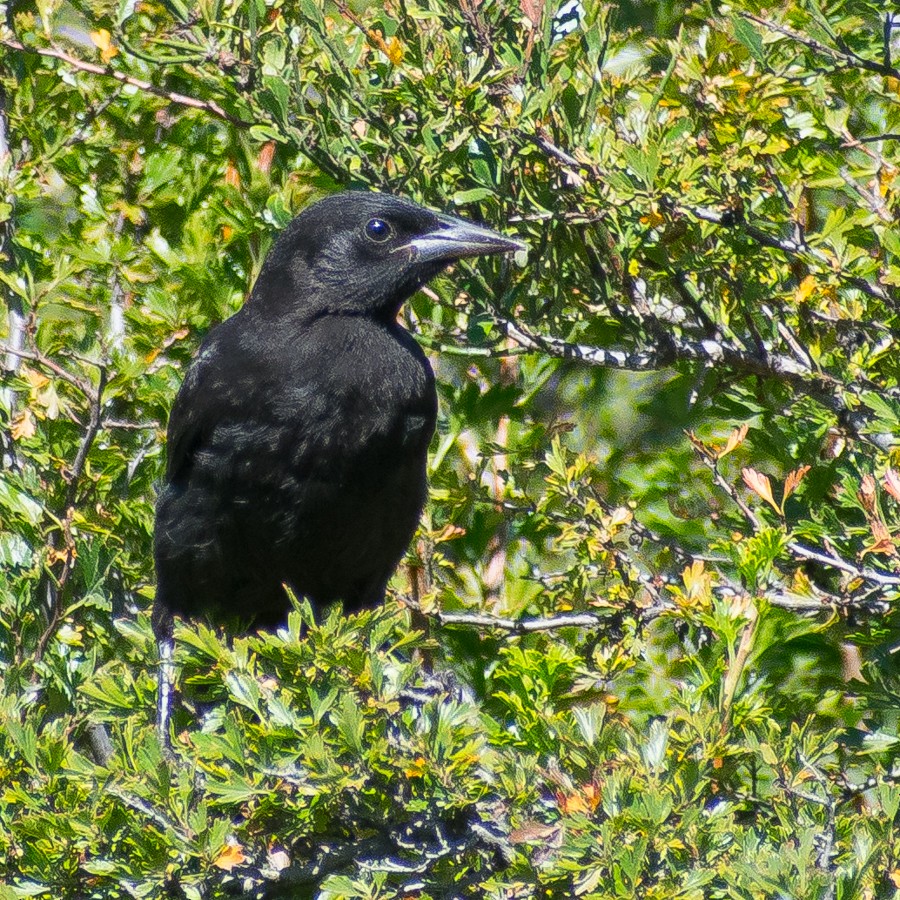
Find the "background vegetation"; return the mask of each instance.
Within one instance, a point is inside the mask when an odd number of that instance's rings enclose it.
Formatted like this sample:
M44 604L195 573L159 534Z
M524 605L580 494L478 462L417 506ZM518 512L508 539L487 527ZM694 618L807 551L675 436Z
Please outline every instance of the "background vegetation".
M898 718L900 463L897 456L900 286L900 44L893 16L874 0L604 5L587 1L576 18L550 0L387 0L382 4L313 0L39 0L9 4L0 34L0 278L6 306L0 409L0 898L424 897L883 898L900 897ZM203 333L239 307L275 234L308 200L344 186L389 190L502 227L530 242L528 259L461 266L418 295L404 312L438 370L442 416L431 454L431 505L385 609L313 623L301 600L284 631L231 640L193 623L176 631L181 696L175 764L162 756L153 726L155 652L149 626L152 512L170 402ZM113 757L97 764L86 737L102 722L111 735Z

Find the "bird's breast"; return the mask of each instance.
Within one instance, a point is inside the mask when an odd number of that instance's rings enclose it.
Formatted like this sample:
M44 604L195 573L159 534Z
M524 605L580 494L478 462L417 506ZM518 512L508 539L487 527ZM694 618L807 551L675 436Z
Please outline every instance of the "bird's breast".
M381 469L424 467L427 448L435 428L437 401L433 373L424 354L407 332L365 321L337 317L321 322L305 336L304 347L314 352L300 354L287 378L281 382L274 412L291 437L299 475L311 465L346 476L354 468L370 475Z

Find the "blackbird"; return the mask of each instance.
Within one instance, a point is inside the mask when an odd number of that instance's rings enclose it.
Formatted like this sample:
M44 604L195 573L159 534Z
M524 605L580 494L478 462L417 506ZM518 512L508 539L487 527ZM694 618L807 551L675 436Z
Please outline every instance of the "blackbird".
M284 584L317 608L341 600L347 612L377 605L417 526L426 497L426 452L435 427L437 399L433 372L422 350L396 319L403 302L449 264L460 258L525 249L521 242L463 220L426 209L410 201L379 193L347 192L330 196L303 210L278 237L243 308L208 334L174 402L168 426L166 474L156 509L154 550L158 583L152 618L164 667L171 658L173 616L200 617L217 624L240 621L243 627L269 627L284 621L290 605ZM166 740L170 673L160 674L159 721Z

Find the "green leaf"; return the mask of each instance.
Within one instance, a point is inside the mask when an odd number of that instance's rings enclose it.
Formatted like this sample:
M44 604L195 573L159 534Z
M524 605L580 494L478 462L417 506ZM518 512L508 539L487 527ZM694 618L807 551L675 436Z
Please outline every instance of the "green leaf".
M755 27L746 19L738 15L732 17L732 22L735 36L748 50L753 58L760 63L766 63L766 57L764 52L762 39Z
M481 201L494 196L494 190L487 188L475 188L467 190L458 191L453 194L452 201L455 205L460 206Z

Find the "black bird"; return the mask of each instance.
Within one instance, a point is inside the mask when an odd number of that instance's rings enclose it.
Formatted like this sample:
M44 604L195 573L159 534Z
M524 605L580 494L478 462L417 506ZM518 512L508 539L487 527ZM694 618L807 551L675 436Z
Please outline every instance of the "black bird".
M165 481L156 509L155 556L158 584L152 619L163 663L160 680L159 725L167 741L173 614L221 622L238 618L249 627L278 625L290 608L284 583L317 607L341 599L347 612L377 605L417 526L426 497L426 453L435 425L437 402L433 373L422 350L396 319L403 302L450 263L461 258L524 249L524 244L492 231L388 195L352 191L329 197L303 210L277 239L242 310L209 333L177 396L168 425L168 458Z

